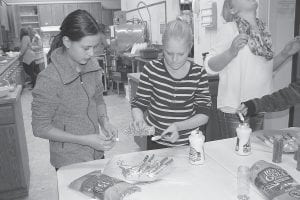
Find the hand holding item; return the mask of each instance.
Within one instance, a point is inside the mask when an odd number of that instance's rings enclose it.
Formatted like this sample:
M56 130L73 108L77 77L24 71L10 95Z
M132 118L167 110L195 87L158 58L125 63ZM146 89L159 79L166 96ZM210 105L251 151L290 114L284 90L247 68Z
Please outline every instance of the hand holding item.
M287 55L288 57L291 56L300 51L300 36L296 36L293 40L289 41L285 46L283 50L283 53Z
M243 103L241 103L237 110L237 113L241 113L243 116L247 116L248 112L248 107Z
M164 138L164 140L169 141L173 143L177 141L179 139L179 135L178 128L175 123L171 124L161 135L162 138Z
M115 141L111 139L108 139L104 138L99 134L90 134L88 135L83 135L85 145L89 146L95 149L96 150L101 151L105 151L109 150L115 145Z
M248 43L248 35L244 34L240 34L238 35L234 38L230 47L229 50L234 56L236 56L240 50L241 49Z
M140 136L145 136L154 135L155 131L155 128L151 126L148 126L144 120L139 120L141 121L135 121L130 124L128 129L123 132L127 135Z
M142 128L146 126L146 122L142 119L136 119L138 120L134 120L130 125L130 129L132 130L136 130L134 131L132 132L134 132L142 129L144 129Z
M102 130L104 134L107 138L109 140L114 140L118 141L119 140L118 135L118 131L109 121L105 121L103 125L104 125Z

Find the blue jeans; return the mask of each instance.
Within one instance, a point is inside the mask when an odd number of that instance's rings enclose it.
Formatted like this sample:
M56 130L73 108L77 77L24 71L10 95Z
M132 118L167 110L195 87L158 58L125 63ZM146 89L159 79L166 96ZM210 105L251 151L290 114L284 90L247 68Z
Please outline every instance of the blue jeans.
M236 137L236 129L240 123L239 117L235 114L227 113L221 112L223 111L218 110L218 119L220 127L220 131L222 136L222 139ZM249 118L245 121L248 122L252 131L261 130L263 129L264 119L264 114L261 114L261 113Z

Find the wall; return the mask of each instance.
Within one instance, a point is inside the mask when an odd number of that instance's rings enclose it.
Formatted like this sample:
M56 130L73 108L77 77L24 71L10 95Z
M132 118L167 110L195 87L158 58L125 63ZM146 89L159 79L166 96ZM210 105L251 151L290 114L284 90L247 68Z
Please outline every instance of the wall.
M282 49L286 42L293 38L294 28L294 12L293 8L296 0L259 0L259 7L258 14L267 24L272 34L273 46L276 54ZM200 21L200 16L195 15L194 20L195 36L194 40L195 46L195 61L200 64L202 64L202 58L201 53L209 51L210 47L214 44L217 32L224 22L223 18L221 17L221 13L224 0L214 0L217 2L218 12L218 28L214 30L209 30L204 28L199 25ZM274 128L283 128L288 126L288 111L282 111L284 112L271 113L266 116L265 125L265 129ZM290 83L291 71L291 60L285 63L283 67L274 77L274 91L275 91L286 86ZM204 6L209 0L197 0L200 1L200 8Z
M4 0L9 4L39 4L48 3L46 4L53 3L74 3L91 2L101 2L104 8L107 9L121 9L121 5L120 0Z
M160 28L161 24L165 24L166 21L170 21L175 19L179 14L179 0L165 0L166 4L162 3L163 4L156 5L149 7L149 11L151 16L151 23L152 43L157 44L161 44L161 42L162 32ZM137 4L141 1L139 0L121 0L121 10L124 11L129 11L137 8ZM149 16L147 10L148 9L140 9L140 12L143 19L145 22L146 20L149 25ZM137 18L141 19L137 11L133 11L126 14L127 19ZM161 0L146 0L144 1L147 5L160 2L165 2ZM141 3L140 7L144 6Z
M3 2L1 6L0 7L0 11L1 9L0 14L0 24L6 27L4 28L7 30L9 30L8 16L7 13L7 7L6 3Z
M269 27L272 34L272 38L274 43L273 46L276 53L280 52L286 43L293 38L294 32L295 0L263 0L269 2ZM280 71L274 75L274 91L278 90L286 86L290 83L291 79L291 71L292 63L290 58L282 67ZM265 121L265 128L283 128L288 126L289 114L287 109L286 111L268 114Z
M215 29L207 29L201 26L200 14L196 15L195 13L194 16L194 61L199 64L203 65L202 53L207 52L208 52L211 47L215 42L216 40L216 36L217 32L220 28L224 22L223 18L221 16L221 12L224 0L216 0L217 6L217 28ZM196 0L194 1L199 1L200 7L200 9L206 5L210 0Z

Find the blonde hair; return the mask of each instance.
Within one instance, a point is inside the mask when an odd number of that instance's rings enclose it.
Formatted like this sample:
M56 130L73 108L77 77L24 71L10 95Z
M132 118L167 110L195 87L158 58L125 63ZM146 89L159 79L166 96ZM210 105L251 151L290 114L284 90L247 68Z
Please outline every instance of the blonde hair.
M232 0L225 0L223 5L222 14L223 17L226 22L232 22L235 16L236 15L231 13L231 11L232 7L233 9Z
M189 48L191 48L193 44L193 37L192 30L191 26L187 23L179 19L171 21L167 24L167 25L162 37L162 42L163 46L166 46L170 38L182 39L185 40Z

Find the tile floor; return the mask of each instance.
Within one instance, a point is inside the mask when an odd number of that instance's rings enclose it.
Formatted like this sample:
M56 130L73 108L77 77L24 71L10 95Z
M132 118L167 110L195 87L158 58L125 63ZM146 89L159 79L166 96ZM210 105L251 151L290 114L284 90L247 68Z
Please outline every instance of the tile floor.
M22 103L24 123L28 148L30 169L31 174L30 177L30 181L29 196L25 198L17 199L20 200L58 200L56 173L54 169L49 162L49 148L48 141L43 139L34 137L32 133L31 124L31 103L32 99L31 92L26 87L22 93ZM105 95L105 99L107 106L111 122L118 128L119 132L120 141L111 151L107 152L105 156L108 158L113 156L117 154L131 152L140 150L133 140L133 138L122 134L121 133L128 125L131 118L130 110L130 106L128 100L124 96L115 94L110 92L110 95L106 96Z

